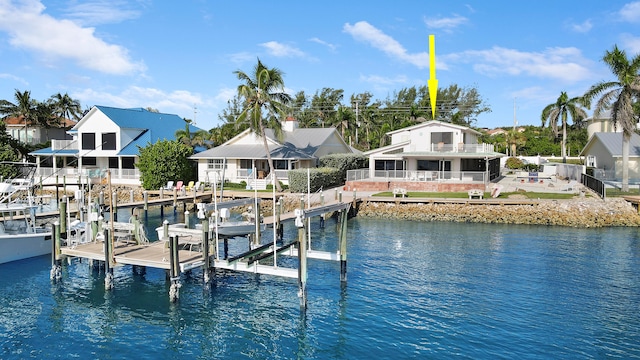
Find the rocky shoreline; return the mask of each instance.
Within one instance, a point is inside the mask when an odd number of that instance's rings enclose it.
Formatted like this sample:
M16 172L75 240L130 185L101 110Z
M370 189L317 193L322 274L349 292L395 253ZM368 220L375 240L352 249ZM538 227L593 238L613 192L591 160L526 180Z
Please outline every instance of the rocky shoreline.
M567 200L541 200L538 205L519 205L447 204L404 204L369 202L361 203L358 209L358 216L372 218L393 219L417 221L439 221L485 223L547 225L593 228L621 226L632 227L640 226L640 214L630 203L620 198L612 198L604 201L596 198L582 198Z

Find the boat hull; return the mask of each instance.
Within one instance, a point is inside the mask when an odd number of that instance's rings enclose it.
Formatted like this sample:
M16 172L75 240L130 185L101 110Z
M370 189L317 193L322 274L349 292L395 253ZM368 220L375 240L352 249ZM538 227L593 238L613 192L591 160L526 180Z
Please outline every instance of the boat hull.
M5 235L0 236L0 264L11 262L44 255L51 254L52 248L52 233L29 233L27 234Z

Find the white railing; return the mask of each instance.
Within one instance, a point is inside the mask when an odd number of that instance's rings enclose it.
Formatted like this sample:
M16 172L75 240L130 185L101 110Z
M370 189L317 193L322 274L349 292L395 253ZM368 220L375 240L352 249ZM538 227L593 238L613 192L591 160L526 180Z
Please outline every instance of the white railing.
M494 145L482 143L483 144L449 144L437 143L435 144L431 144L429 148L429 152L446 153L487 153L494 152Z
M347 181L356 181L369 179L373 181L402 181L425 182L453 182L476 183L484 183L488 181L488 176L486 172L470 171L418 171L396 170L375 170L372 179L369 175L369 169L360 169L356 170L347 170Z
M78 142L75 140L60 140L52 139L51 142L51 148L53 151L60 150L78 150Z

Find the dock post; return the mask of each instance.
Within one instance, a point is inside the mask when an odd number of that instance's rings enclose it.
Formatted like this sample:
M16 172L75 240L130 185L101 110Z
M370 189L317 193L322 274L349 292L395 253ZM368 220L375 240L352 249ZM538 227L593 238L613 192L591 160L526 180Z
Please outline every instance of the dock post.
M140 223L136 214L133 214L131 217L132 220L131 221L134 225L134 234L133 234L137 245L141 244L140 233Z
M197 207L196 202L197 204L197 189L194 185L193 192L193 205L192 210L194 210L195 211Z
M257 196L254 201L254 216L255 228L255 232L254 236L252 240L252 246L258 246L260 242L260 227L261 217L260 204L260 200Z
M144 208L145 214L147 213L148 209L148 192L146 189L143 193Z
M117 193L118 192L114 191L112 193L112 200L111 205L112 203L111 214L111 221L113 222L117 222L117 205L118 200Z
M112 254L113 249L109 229L104 229L104 243L105 265L105 290L112 290L114 285L113 282Z
M175 186L173 189L173 205L174 213L176 212L177 208L177 189Z
M130 203L133 203L134 201L134 190L132 189L130 189Z
M100 190L98 199L99 205L103 205L105 204L104 195L104 191L101 191Z
M67 229L67 207L66 196L63 196L62 203L61 201L59 209L60 225L60 230L61 236L63 236L66 240L67 236L66 237Z
M179 297L179 288L181 287L180 280L179 255L178 250L178 245L179 239L177 235L170 237L169 246L170 244L170 279L171 283L169 292L169 296L170 302L176 302Z
M340 204L341 203L343 202L342 197L342 192L339 192L338 196L338 200Z
M347 280L347 225L348 215L346 209L342 209L340 215L340 223L339 242L340 264L340 282L346 282Z
M92 204L91 209L90 219L89 219L91 223L91 240L97 239L96 238L97 234L99 230L98 227L99 207L99 203L98 205L97 201Z
M63 193L66 197L66 175L63 175Z
M160 199L164 199L164 187L162 187L161 186L159 195Z
M298 295L300 299L300 307L306 310L307 302L307 291L306 287L307 279L307 244L305 227L304 210L301 208L295 210L296 217L295 222L296 227L298 227L298 259L299 263L298 272L298 278L299 290Z
M50 277L51 281L56 282L60 280L62 276L61 272L60 257L60 225L57 220L54 224L54 232L53 236L54 236L52 243L52 267L50 273Z
M276 236L277 240L282 241L283 237L283 225L281 221L282 205L283 199L281 196L276 204L276 215L274 227L274 231L276 231Z
M203 271L204 283L208 286L211 281L210 277L211 277L210 253L209 224L208 220L204 219L202 222L203 240L203 256L204 260Z
M324 213L320 215L320 228L323 229L324 229L325 225L325 213ZM324 206L325 204L324 195L321 189L320 196L320 200L321 206Z
M59 177L60 176L56 175L55 189L56 195L56 200L57 204L60 204L60 198L58 189L59 181Z
M189 229L189 214L190 214L188 210L187 209L184 213L184 223L187 229L188 227Z

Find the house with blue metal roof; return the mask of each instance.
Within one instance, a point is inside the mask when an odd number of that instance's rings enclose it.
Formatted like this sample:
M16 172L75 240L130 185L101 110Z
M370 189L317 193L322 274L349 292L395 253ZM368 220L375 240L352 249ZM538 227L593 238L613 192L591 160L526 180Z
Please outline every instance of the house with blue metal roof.
M79 175L97 177L105 169L111 170L112 183L139 185L140 174L135 164L139 155L139 147L145 147L160 140L174 140L176 131L185 129L186 121L177 115L149 111L142 108L127 109L101 106L94 106L68 133L72 136L72 140L52 140L51 147L35 151L29 154L36 157L38 166L38 175L43 177L45 183L51 182L52 178L65 176L69 182L75 182ZM201 129L189 124L189 132L195 132Z

